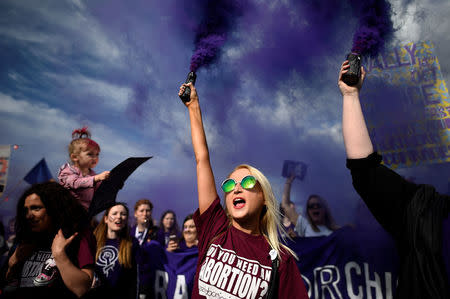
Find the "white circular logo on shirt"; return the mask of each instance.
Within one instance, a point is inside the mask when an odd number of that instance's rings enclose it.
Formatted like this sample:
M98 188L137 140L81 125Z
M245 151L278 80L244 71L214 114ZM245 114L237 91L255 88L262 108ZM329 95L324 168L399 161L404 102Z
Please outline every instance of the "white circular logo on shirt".
M99 255L98 259L96 263L98 266L102 267L103 271L103 272L107 277L111 270L113 270L116 260L117 262L118 256L118 251L116 247L109 245L105 245L102 249Z

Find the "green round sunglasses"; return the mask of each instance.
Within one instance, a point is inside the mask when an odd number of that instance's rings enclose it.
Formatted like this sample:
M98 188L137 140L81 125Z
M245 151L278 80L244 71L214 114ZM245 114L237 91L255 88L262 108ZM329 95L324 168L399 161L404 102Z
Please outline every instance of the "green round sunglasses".
M255 177L251 175L249 175L245 177L239 183L240 184L242 188L247 189L245 190L251 189L255 186L257 181ZM224 180L221 185L222 190L226 193L233 191L238 183L234 179L229 178L225 180Z

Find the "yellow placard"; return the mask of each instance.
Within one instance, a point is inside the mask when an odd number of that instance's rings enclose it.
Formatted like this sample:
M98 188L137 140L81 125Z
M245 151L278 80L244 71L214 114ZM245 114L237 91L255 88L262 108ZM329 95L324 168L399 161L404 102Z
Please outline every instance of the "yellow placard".
M366 59L364 64L367 72L367 84L371 81L384 82L385 89L381 83L375 87L369 84L368 91L361 94L362 102L372 140L379 153L383 155L383 162L393 168L400 167L409 167L425 163L442 163L450 161L450 112L449 93L441 72L439 63L434 51L434 44L430 42L420 42L416 43L410 43L387 50L375 57ZM383 101L386 101L382 111L376 111ZM389 96L388 90L396 90L395 96ZM381 113L386 113L390 118L379 117ZM389 109L391 104L395 111Z

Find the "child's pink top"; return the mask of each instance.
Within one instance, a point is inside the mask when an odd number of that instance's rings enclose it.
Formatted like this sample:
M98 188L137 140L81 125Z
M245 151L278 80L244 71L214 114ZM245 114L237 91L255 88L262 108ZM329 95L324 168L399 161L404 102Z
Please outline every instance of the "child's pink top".
M79 201L86 209L88 209L92 200L95 191L99 186L101 182L94 182L94 177L96 174L91 168L86 176L83 176L80 170L76 167L67 163L60 167L58 174L59 183L70 191Z

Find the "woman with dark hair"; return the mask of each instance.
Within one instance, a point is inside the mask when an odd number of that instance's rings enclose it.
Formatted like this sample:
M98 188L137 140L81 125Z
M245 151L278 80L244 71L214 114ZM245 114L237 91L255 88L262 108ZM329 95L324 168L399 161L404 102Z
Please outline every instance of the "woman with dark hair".
M198 244L198 236L194 220L193 219L193 214L188 214L190 215L187 215L183 222L183 227L182 238L179 245L180 250L186 250L192 248L196 248Z
M296 178L293 176L288 177L285 185L282 200L282 206L285 212L285 214L291 222L295 224L295 230L299 237L304 237L327 236L339 228L336 224L329 208L328 204L325 199L315 194L310 195L306 203L305 213L306 217L296 212L294 203L290 199L290 193L292 181Z
M194 220L193 219L193 213L186 216L183 222L183 227L182 236L179 242L175 240L170 240L167 247L167 251L171 252L178 251L178 252L187 250L197 248L198 240L198 236Z
M175 212L172 210L166 210L162 215L159 224L159 229L157 233L156 241L158 241L163 247L167 247L170 240L176 241L178 242L180 238L180 233L177 222Z
M117 203L106 210L102 219L94 232L97 242L96 265L97 286L91 295L96 298L135 298L137 290L137 269L135 255L138 245L134 243L129 231L128 221L129 213L128 207L123 203Z
M6 269L6 273L1 280L7 284L3 289L3 293L14 298L31 298L52 297L65 298L80 297L88 291L91 285L94 271L95 242L88 226L86 211L70 193L69 191L54 181L34 185L25 192L18 201L15 227L16 233L16 244L11 248Z

